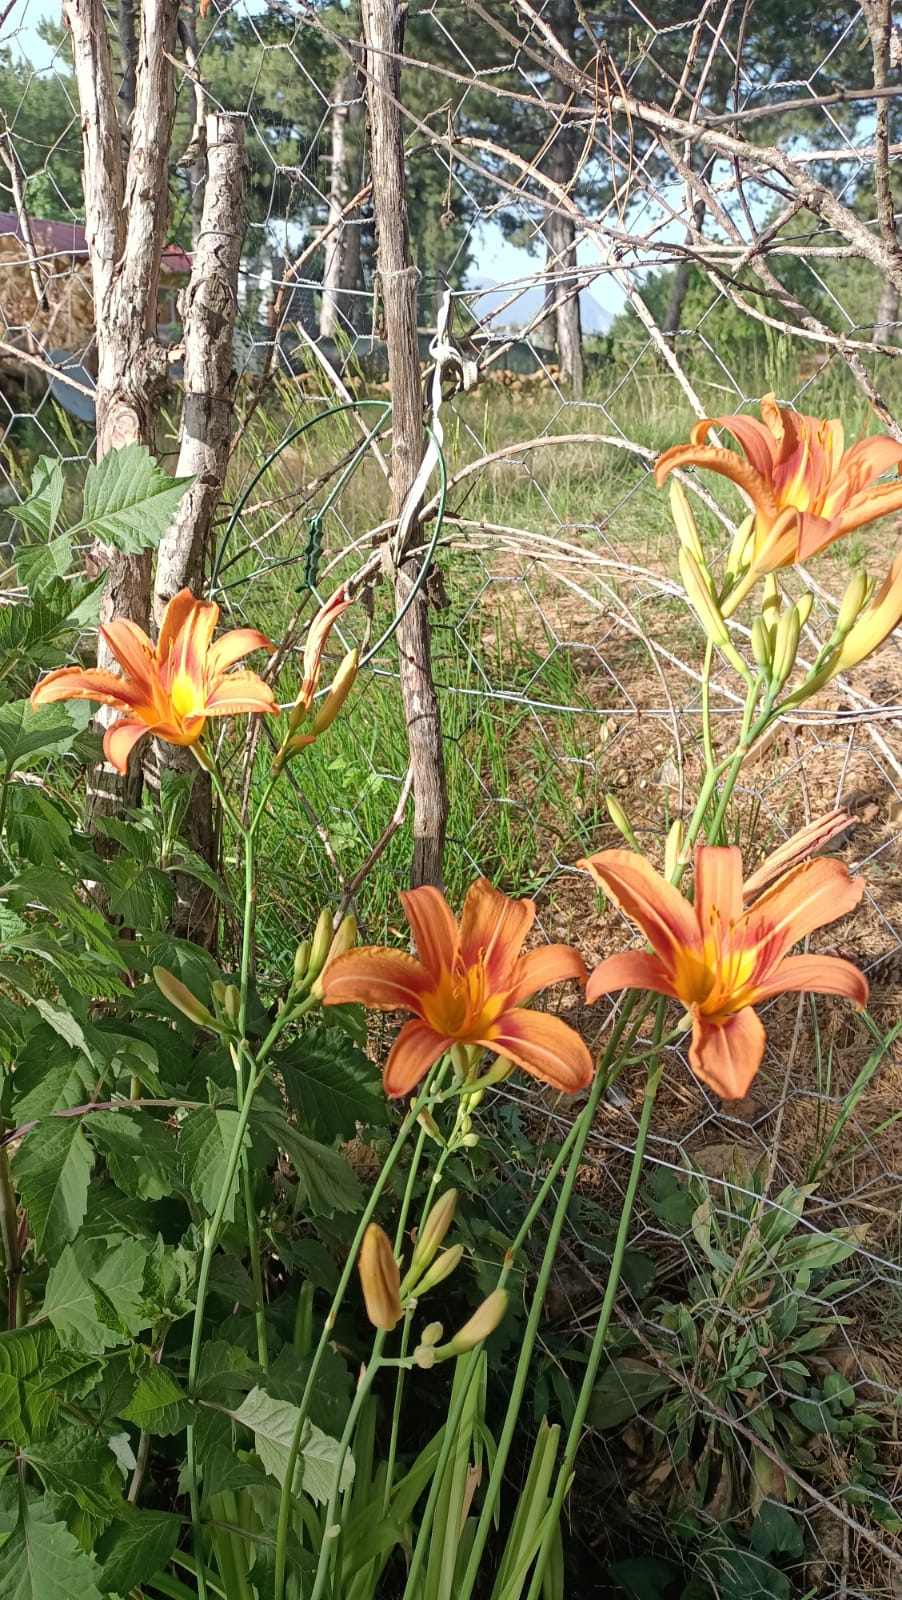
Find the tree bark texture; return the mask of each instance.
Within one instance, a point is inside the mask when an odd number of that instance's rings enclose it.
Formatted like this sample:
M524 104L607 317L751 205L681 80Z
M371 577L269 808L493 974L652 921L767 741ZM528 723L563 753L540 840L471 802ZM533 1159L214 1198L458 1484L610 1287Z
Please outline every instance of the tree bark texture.
M884 96L876 100L875 137L876 153L874 169L877 211L881 234L888 247L898 254L899 246L890 171L890 101ZM862 9L867 26L873 61L874 88L885 90L890 84L890 55L892 20L892 0L862 0ZM899 285L889 277L883 277L875 317L874 340L881 343L895 342L900 300Z
M244 119L215 113L207 118L205 143L209 155L202 220L197 237L191 276L183 301L184 355L184 388L177 476L194 476L159 547L154 588L154 616L158 627L170 598L185 586L200 595L209 538L225 485L234 417L233 341L237 307L238 274L245 229L246 156ZM211 781L198 767L190 751L159 743L159 766L193 774L192 798L183 823L187 842L212 868L218 864ZM216 904L212 891L194 878L177 876L178 900L172 923L173 934L211 947L216 932Z
M188 145L178 164L188 172L192 221L192 247L196 250L203 225L204 195L207 173L207 98L199 64L199 45L197 31L197 0L183 0L178 21L178 33L194 92L194 120Z
M398 0L362 0L378 271L384 312L392 406L392 516L397 520L416 478L425 445L417 331L417 272L412 263L406 199L403 124L400 97L401 57L406 6ZM427 883L442 887L448 803L440 713L432 672L428 598L421 590L403 616L396 633L402 698L408 734L414 794L414 845L410 879L412 888ZM399 553L400 565L394 570L395 600L398 611L408 598L420 565Z
M319 323L320 338L334 338L341 308L342 260L344 252L346 227L342 219L344 206L348 195L347 142L346 138L350 100L356 92L356 77L343 71L339 76L334 87L330 121L331 138L330 175L327 222L333 228L325 243L322 296Z
M550 210L546 220L547 268L552 289L554 338L563 379L570 383L575 399L582 396L584 381L581 318L579 295L573 292L577 274L576 224L573 215L562 210ZM565 85L556 78L552 86L555 103L560 107L560 124L554 136L549 155L549 175L560 188L569 191L576 179L579 155L579 135L566 108L569 95ZM557 9L556 36L568 50L572 47L577 21L574 0L561 0Z
M82 121L86 230L95 305L98 372L95 397L98 461L111 449L136 441L155 448L155 425L166 369L156 338L159 269L169 213L168 164L174 113L173 56L179 0L144 0L136 61L135 102L128 159L124 175L111 50L102 0L64 0L64 16L70 32ZM128 557L96 544L92 554L98 569L108 571L101 620L124 616L147 628L150 614L150 553ZM94 772L89 790L88 816L134 802L140 792L140 770L136 764L131 780L123 780L106 763ZM101 638L98 648L98 666L108 669L114 663ZM106 727L115 715L101 707L97 722Z

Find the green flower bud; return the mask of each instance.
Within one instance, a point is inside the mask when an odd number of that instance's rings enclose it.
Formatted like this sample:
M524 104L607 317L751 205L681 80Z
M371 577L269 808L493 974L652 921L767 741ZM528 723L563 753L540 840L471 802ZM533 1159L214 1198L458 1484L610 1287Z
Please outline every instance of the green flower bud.
M773 682L779 688L787 681L794 668L800 640L800 621L798 609L793 605L786 610L780 618L777 628L774 650Z
M844 635L850 631L867 599L868 579L863 569L858 569L851 577L842 600L837 620L835 634Z
M444 1192L435 1203L418 1235L411 1262L409 1277L418 1277L433 1261L453 1221L458 1199L458 1192L455 1187Z
M307 968L308 974L315 978L324 967L329 954L334 935L333 914L329 908L323 908L319 916L313 936Z
M772 642L769 630L762 616L757 615L752 619L751 636L751 644L753 656L759 669L766 677L770 677L772 669Z
M207 1008L191 992L188 987L166 969L155 965L153 969L154 979L163 997L197 1026L206 1028L216 1032L220 1032L220 1024Z
M633 829L627 814L622 806L613 794L607 793L605 797L605 804L612 822L620 834L634 850L639 851L639 846Z
M409 1292L415 1292L418 1298L427 1293L454 1272L459 1265L463 1255L463 1246L459 1244L440 1252L428 1270Z
M308 939L299 944L295 954L293 966L293 982L296 987L303 982L307 974L311 950L311 941Z

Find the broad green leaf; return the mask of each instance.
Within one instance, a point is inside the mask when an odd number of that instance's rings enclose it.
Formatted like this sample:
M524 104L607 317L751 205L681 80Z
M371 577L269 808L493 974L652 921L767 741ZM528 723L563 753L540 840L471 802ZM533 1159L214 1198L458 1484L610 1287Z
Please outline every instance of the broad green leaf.
M104 1156L112 1181L126 1194L140 1199L157 1200L171 1194L180 1182L175 1134L157 1118L148 1113L116 1111L94 1113L90 1122L91 1142Z
M129 1334L135 1334L148 1325L148 1318L141 1310L145 1275L149 1253L147 1244L137 1239L125 1238L115 1249L104 1251L92 1276L92 1282L112 1308L116 1316Z
M188 1415L187 1398L171 1372L163 1366L154 1363L147 1366L140 1377L133 1397L121 1411L122 1418L151 1433L164 1436L176 1433L184 1426Z
M21 1453L42 1480L47 1492L58 1498L70 1497L84 1510L106 1519L123 1504L120 1473L113 1453L107 1441L88 1427L69 1423L55 1428L51 1436L26 1446Z
M87 530L103 544L127 554L134 554L157 545L171 522L182 495L193 480L189 478L173 479L162 472L146 446L134 443L108 452L99 465L89 467L85 481L81 530Z
M71 824L61 809L40 790L31 785L15 784L9 787L7 794L6 837L12 852L30 863L50 867L71 855Z
M208 1215L213 1215L219 1202L229 1157L239 1118L236 1110L207 1108L190 1113L182 1124L179 1133L179 1154L183 1175L193 1194ZM224 1219L231 1220L238 1181L238 1172L236 1167ZM245 1133L244 1144L249 1143Z
M633 1419L653 1401L671 1388L671 1380L650 1363L638 1358L625 1356L616 1358L600 1374L595 1384L589 1407L587 1420L592 1427L602 1431L619 1426Z
M11 513L44 542L52 537L62 503L64 488L64 476L60 460L56 457L40 456L33 471L28 498L20 505L12 508Z
M25 545L17 554L17 570L20 581L32 596L37 595L69 572L73 559L73 545L71 535L64 533L44 544Z
M66 1246L48 1275L43 1311L65 1344L74 1346L93 1354L101 1354L105 1349L123 1343L122 1333L112 1325L113 1319L100 1314L97 1293L91 1277L97 1243L80 1239L77 1244Z
M0 704L0 755L8 773L43 764L49 756L62 754L69 750L80 733L86 728L91 716L91 707L85 702L70 702L41 706L34 710L27 699Z
M85 1214L88 1187L93 1157L78 1118L54 1118L40 1124L28 1134L13 1159L13 1174L34 1233L38 1253L55 1259L64 1245L74 1237Z
M90 1061L93 1059L91 1050L81 1025L71 1012L40 997L35 997L32 1003L45 1022L66 1044L79 1051Z
M363 1195L355 1174L347 1161L337 1152L303 1134L276 1110L260 1107L251 1114L253 1127L289 1156L309 1211L315 1216L330 1218L337 1212L352 1212L363 1208Z
M299 1125L305 1134L330 1144L337 1139L352 1139L359 1124L383 1124L386 1120L386 1104L379 1074L370 1059L348 1039L333 1028L312 1026L279 1055L277 1063L289 1101L297 1115Z
M57 1387L73 1374L91 1365L87 1358L78 1353L61 1350L58 1337L50 1326L44 1325L0 1333L0 1436L21 1444L40 1437L54 1425L58 1404Z
M766 1498L762 1503L753 1525L751 1535L752 1546L759 1553L766 1556L783 1554L800 1559L804 1553L804 1540L800 1520L792 1515L786 1508Z
M0 1593L4 1600L101 1600L99 1585L100 1572L93 1558L83 1551L64 1523L44 1520L36 1506L25 1510L23 1517L0 1551Z
M166 1567L178 1543L181 1531L181 1518L166 1512L133 1509L127 1518L118 1518L101 1536L97 1543L96 1553L103 1566L103 1580L106 1590L124 1595L149 1582Z
M251 1391L234 1417L253 1432L256 1452L266 1471L280 1482L284 1482L291 1443L300 1412L298 1406L274 1399L259 1387ZM339 1452L339 1442L308 1421L304 1426L294 1483L295 1493L304 1492L318 1504L328 1500ZM348 1451L342 1465L340 1485L342 1492L352 1484L354 1476L354 1460Z

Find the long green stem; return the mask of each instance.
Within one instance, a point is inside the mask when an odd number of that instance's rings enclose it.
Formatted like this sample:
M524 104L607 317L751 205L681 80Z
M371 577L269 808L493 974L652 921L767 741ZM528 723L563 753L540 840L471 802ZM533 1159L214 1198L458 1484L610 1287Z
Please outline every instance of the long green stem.
M400 1156L407 1139L420 1114L431 1102L434 1086L438 1084L448 1061L445 1056L432 1068L427 1076L421 1093L410 1107L372 1190L362 1215L315 1351L312 1358L288 1454L280 1498L276 1538L275 1566L273 1600L284 1600L287 1545L292 1498L293 1477L311 1399L336 1318L355 1267L364 1235Z
M562 1512L585 1422L604 1352L608 1327L620 1281L635 1201L642 1170L651 1116L663 1068L658 1064L649 1072L633 1157L605 1293L586 1368L567 1438L564 1454L548 1514L548 1529L539 1552L527 1600L539 1600L551 1547L552 1536Z
M355 1394L339 1444L324 1521L323 1534L312 1593L309 1600L321 1600L336 1542L338 1528L336 1521L344 1466L360 1413L380 1366L380 1358L386 1335L380 1330L374 1338L370 1360L360 1376Z

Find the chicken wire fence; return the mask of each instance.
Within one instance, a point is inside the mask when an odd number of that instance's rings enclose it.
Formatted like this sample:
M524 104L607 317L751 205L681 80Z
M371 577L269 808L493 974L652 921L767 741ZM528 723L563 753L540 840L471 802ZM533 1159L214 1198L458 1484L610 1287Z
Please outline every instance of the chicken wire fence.
M625 7L617 18L572 1L433 4L411 10L403 84L413 256L419 271L423 374L441 364L445 496L431 478L416 528L430 604L451 805L445 870L452 900L476 874L537 897L542 935L580 941L589 963L628 932L574 865L581 855L618 842L604 803L614 793L653 860L674 817L688 815L700 776L703 638L681 606L668 516L650 466L698 417L748 409L767 391L807 412L899 434L894 116L901 48L890 8L874 1L788 17L782 4ZM703 1535L699 1568L724 1595L752 1596L762 1581L735 1553L764 1500L787 1519L770 1531L795 1593L834 1597L902 1593L894 1432L902 1350L896 1048L871 1065L874 1037L839 1004L779 1001L768 1009L769 1055L747 1103L724 1107L690 1076L682 1048L672 1047L651 1141L647 1185L611 1368L589 1447L609 1520L638 1516ZM299 3L265 10L215 8L181 33L171 235L189 247L203 170L191 145L198 102L245 117L250 175L236 342L236 430L230 479L210 558L211 591L226 609L278 635L344 577L360 583L362 621L341 631L372 654L340 736L310 752L270 819L259 927L271 962L283 964L323 898L354 906L371 938L399 936L395 894L409 863L409 769L382 546L389 530L387 378L366 153L365 74L350 12ZM25 17L7 7L2 65L7 222L0 243L2 467L6 507L15 505L38 454L58 454L75 473L93 452L91 275L71 173L80 112L63 40L46 68L24 63ZM860 963L872 982L872 1016L887 1031L897 1022L902 950L898 913L902 759L899 649L893 644L812 706L791 714L746 764L736 803L737 840L754 856L839 802L855 820L836 848L867 880L861 912L819 940ZM548 1363L578 1352L605 1274L587 1246L600 1217L618 1214L641 1101L640 1075L628 1071L608 1094L589 1153L552 1325ZM178 289L186 267L176 247L164 263L159 317L174 379L159 417L160 455L172 457L178 411ZM502 1124L541 1145L569 1125L568 1106L509 1084L498 1092ZM849 563L848 541L797 578L815 597L802 652L828 636ZM738 495L685 480L711 549L725 549L742 512ZM712 687L712 716L726 746L740 699L726 667ZM874 571L887 566L892 536L883 523L851 548ZM45 149L29 106L70 107ZM590 1039L603 1039L611 1017L603 1006L574 1016ZM504 1144L515 1187L536 1181L515 1143ZM449 288L455 319L436 343L437 318ZM234 749L235 782L248 781L245 750ZM693 1322L673 1309L688 1282ZM688 1211L675 1177L695 1173Z

